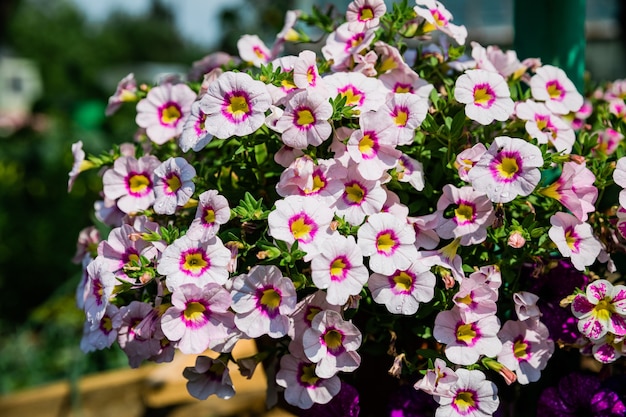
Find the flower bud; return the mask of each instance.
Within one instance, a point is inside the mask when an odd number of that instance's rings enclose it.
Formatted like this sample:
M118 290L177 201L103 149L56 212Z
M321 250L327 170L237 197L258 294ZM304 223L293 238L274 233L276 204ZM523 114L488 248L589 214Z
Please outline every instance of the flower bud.
M523 247L525 245L526 241L521 232L517 231L514 231L509 235L507 243L510 247L518 249Z

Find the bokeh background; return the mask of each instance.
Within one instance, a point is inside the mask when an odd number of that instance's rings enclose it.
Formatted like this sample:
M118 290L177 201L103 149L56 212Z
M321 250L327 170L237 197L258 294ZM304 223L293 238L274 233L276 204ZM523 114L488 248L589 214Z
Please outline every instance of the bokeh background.
M92 206L101 184L96 172L81 175L71 193L67 193L67 175L72 165L71 144L81 139L87 152L96 154L109 149L112 143L131 141L134 133L132 108L124 108L111 119L104 118L104 109L119 80L131 71L140 82L152 83L163 75L173 73L185 74L193 62L212 52L220 50L236 55L236 40L245 33L259 34L269 45L282 26L285 11L298 8L308 11L313 4L323 8L332 5L343 11L349 0L54 0L1 0L0 8L0 396L59 380L76 380L87 374L127 366L125 356L115 348L86 355L79 350L83 316L74 305L74 292L80 277L80 267L71 262L79 231L91 223ZM586 65L590 80L600 82L626 77L626 62L623 0L587 0L586 29ZM454 15L454 22L468 26L469 39L506 48L513 46L513 0L448 0L443 2Z

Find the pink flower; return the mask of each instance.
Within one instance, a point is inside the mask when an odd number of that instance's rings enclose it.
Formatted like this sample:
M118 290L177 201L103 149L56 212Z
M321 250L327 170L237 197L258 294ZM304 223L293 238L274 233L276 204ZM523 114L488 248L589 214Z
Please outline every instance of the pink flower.
M246 274L242 274L233 278L231 294L233 302L232 307L236 314L235 319L235 324L247 337L254 338L266 334L273 338L279 338L288 334L291 327L289 316L294 311L297 301L296 291L291 279L284 277L279 269L273 265L256 265Z
M467 31L465 26L460 26L450 23L454 16L447 10L443 4L435 0L416 0L417 5L413 8L417 15L425 20L426 24L423 30L426 32L434 30L439 30L444 33L453 38L459 45L463 45L467 36ZM426 8L418 7L420 6L424 6Z
M217 190L207 190L198 196L199 201L195 216L186 234L190 239L197 240L207 240L216 235L221 225L228 222L231 214L228 201L224 196L218 194Z
M155 195L155 200L153 204L154 211L158 214L166 214L170 215L175 213L177 207L184 206L190 199L195 189L195 183L192 181L196 174L195 168L182 157L170 158L162 163L155 169L153 174Z
M358 31L352 31L349 27L350 23L347 22L342 24L334 31L330 33L326 40L326 44L322 48L322 53L325 59L333 62L331 68L336 74L349 68L351 64L352 56L359 53L368 47L374 38L375 34L373 29ZM358 73L349 73L353 75Z
M124 102L131 102L137 100L137 87L135 78L133 73L130 73L118 82L115 93L108 99L108 104L105 111L106 116L110 116L114 114Z
M525 129L531 137L536 139L539 144L551 143L558 152L570 153L576 139L574 131L568 123L558 116L554 114L542 103L538 103L531 100L517 103L515 110L518 118L526 120Z
M305 91L294 93L288 101L283 114L276 122L275 129L282 133L281 139L284 144L293 148L300 149L304 149L309 145L317 146L329 138L332 132L332 129L328 119L332 116L333 110L331 105L326 98L314 92Z
M179 146L183 152L187 152L191 149L195 152L202 150L214 137L210 134L209 134L206 128L206 115L200 108L200 101L195 101L191 107L190 114L187 118L183 127L179 141Z
M541 174L538 168L543 165L543 159L540 149L522 139L501 136L495 138L489 149L471 169L467 175L475 190L485 192L494 203L506 203L512 201L518 196L527 196L533 191L539 182Z
M586 221L589 213L595 211L595 203L598 196L598 190L594 184L596 177L584 164L578 164L575 162L566 162L563 166L562 172L559 178L549 186L539 191L545 196L556 199L574 214L579 221Z
M150 90L145 98L140 101L137 105L136 123L140 127L146 128L146 133L152 142L161 145L173 138L179 136L182 132L184 123L191 110L192 103L196 100L196 94L190 87L183 83L177 84L166 83L155 87Z
M257 67L261 67L261 64L266 64L271 61L273 57L270 50L260 38L256 35L249 35L245 34L237 42L237 46L239 54L242 60L250 63Z
M375 78L369 77L357 72L338 72L322 77L329 89L331 97L341 96L346 98L346 106L355 106L355 110L362 112L373 110L377 110L384 101L386 93L381 81Z
M154 186L152 179L154 171L161 163L155 156L149 155L145 155L138 160L133 157L127 156L123 156L117 159L114 163L113 168L108 169L103 176L103 190L105 197L112 200L116 200L117 206L125 213L131 213L147 209L151 206L155 199Z
M272 100L265 84L255 80L247 73L239 72L226 72L214 81L200 101L200 110L206 114L205 126L208 133L221 139L225 139L233 136L245 136L257 130L265 122L265 111L269 109Z
M586 266L592 265L596 260L602 248L600 243L594 235L592 227L587 223L582 222L572 215L567 213L557 212L550 219L551 227L548 232L551 239L556 245L562 256L566 257L570 257L572 263L577 270L584 271Z
M510 96L510 90L504 78L499 74L483 70L468 70L456 80L454 93L454 97L457 101L466 105L465 110L467 117L483 125L487 125L496 120L501 121L505 121L513 114L514 108L514 104Z
M231 303L230 294L218 284L210 283L201 286L191 283L176 286L172 293L172 306L165 311L161 320L161 328L168 340L175 342L177 347L185 354L200 354L208 348L213 348L225 340L233 327L233 313L228 311Z
M518 75L521 71L522 75L526 71L526 67L520 62L515 51L511 50L506 51L502 51L498 46L490 45L485 48L475 41L471 41L472 50L471 54L476 63L476 68L498 73L506 78Z
M547 108L551 111L557 114L565 114L578 111L583 104L583 98L574 85L562 69L549 65L544 65L536 69L536 74L530 79L530 84L532 96L535 100L544 101Z
M197 356L194 367L186 367L183 371L183 375L188 381L186 385L189 394L200 400L206 400L209 396L214 394L218 397L224 399L230 399L235 393L235 392L228 368L224 362L219 359L214 359L204 356Z
M626 286L620 285L614 285L605 279L601 279L592 282L588 285L584 293L580 293L576 295L571 305L572 312L578 320L578 328L581 333L592 340L598 340L610 332L615 335L621 337L626 335Z
M346 19L348 23L348 27L351 31L358 32L371 28L375 28L379 25L380 17L386 13L386 5L384 0L353 0L348 6L346 13Z
M499 400L497 394L497 387L493 382L486 380L484 373L478 370L469 370L460 368L455 371L458 378L455 384L451 387L449 395L439 396L435 396L435 400L439 403L440 407L436 411L436 416L457 417L481 417L492 416L498 408L499 404Z

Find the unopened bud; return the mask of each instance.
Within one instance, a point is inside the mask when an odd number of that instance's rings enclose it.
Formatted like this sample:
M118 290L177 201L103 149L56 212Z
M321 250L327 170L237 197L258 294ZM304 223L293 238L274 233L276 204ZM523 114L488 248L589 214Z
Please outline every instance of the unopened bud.
M521 232L517 231L513 231L509 236L507 243L510 247L518 249L523 247L525 245L526 241Z

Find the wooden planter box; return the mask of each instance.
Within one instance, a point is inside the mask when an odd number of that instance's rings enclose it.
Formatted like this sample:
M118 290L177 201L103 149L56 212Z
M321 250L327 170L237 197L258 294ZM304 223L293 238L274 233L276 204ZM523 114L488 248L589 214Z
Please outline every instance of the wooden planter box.
M151 364L135 369L116 370L83 377L74 389L65 381L19 392L0 398L0 417L152 417L201 417L254 416L289 417L294 415L279 409L267 411L265 406L266 376L261 367L257 368L253 377L249 380L240 376L236 366L231 364L231 377L236 390L236 395L227 401L213 396L203 401L191 397L186 390L186 379L181 375L184 368L195 364L196 355L177 354L172 362L164 364ZM234 357L244 357L256 354L256 346L252 340L241 340L233 350Z

